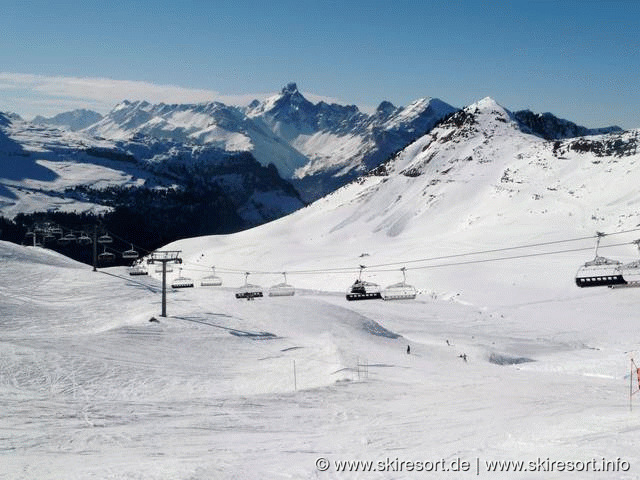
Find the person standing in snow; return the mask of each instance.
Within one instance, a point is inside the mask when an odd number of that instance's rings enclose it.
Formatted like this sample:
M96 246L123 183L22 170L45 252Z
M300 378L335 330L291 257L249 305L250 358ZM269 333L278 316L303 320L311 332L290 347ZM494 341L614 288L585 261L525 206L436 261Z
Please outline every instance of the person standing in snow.
M410 347L408 344L407 348L407 352L405 353L410 354Z

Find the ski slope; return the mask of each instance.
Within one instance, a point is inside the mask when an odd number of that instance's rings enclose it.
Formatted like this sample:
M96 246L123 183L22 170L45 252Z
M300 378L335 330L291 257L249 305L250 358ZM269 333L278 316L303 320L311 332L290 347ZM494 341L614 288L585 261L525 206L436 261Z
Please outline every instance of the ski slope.
M502 306L473 304L446 293L430 292L408 302L348 302L338 293L298 290L295 297L237 301L233 295L234 282L224 275L225 287L169 290L167 319L159 317L159 282L153 278L129 277L123 267L97 272L41 249L1 243L0 386L5 412L0 427L3 479L166 478L410 478L418 473L358 472L317 471L316 459L378 461L452 461L458 458L482 466L481 476L496 475L483 471L486 461L551 459L564 462L621 458L634 467L640 460L636 447L640 421L628 404L628 357L637 351L635 312L640 304L636 290L575 291L529 302ZM580 478L639 478L634 471L580 474ZM505 474L504 478L561 478L567 473Z
M286 218L237 234L180 240L165 248L181 250L183 273L198 282L215 266L224 286L168 291L168 318L160 317L160 280L154 269L149 277L130 277L124 267L96 271L45 250L0 243L0 393L5 411L0 424L1 479L209 479L214 478L273 479L518 478L528 479L595 478L638 479L639 404L630 412L630 358L640 358L636 331L639 289L577 288L573 280L577 268L592 257L595 230L614 234L603 240L601 254L628 261L638 258L630 242L638 237L635 155L604 158L558 146L517 130L508 112L488 98L465 110L474 115L474 122L438 127L385 164L386 175L364 177ZM343 294L365 264L363 278L384 286L401 280L400 267L407 266L407 281L420 290L416 300L347 302ZM233 295L249 270L250 282L267 287L282 281L282 271L297 289L296 296L239 301ZM399 471L397 462L469 462L469 472ZM489 472L490 461L520 461L537 472ZM340 472L336 461L371 461L378 471ZM550 471L550 462L573 462L582 472Z

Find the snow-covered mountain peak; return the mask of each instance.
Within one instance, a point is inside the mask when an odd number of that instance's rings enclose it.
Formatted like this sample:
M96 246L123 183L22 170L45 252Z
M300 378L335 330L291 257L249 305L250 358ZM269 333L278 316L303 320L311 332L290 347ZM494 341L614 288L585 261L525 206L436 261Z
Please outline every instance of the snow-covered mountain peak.
M132 104L133 102L127 99L125 99L118 103L113 107L112 112L124 109L128 109Z
M70 111L64 112L51 117L36 116L32 121L33 123L38 124L50 125L67 130L76 131L86 128L100 121L103 117L100 113L86 109L77 109Z
M388 117L394 113L397 109L391 102L387 101L382 101L377 108L375 112L377 116L386 117Z
M150 103L144 100L128 100L126 99L121 102L117 104L113 108L110 113L111 113L123 110L128 110L128 111L136 109L144 109L150 106Z
M0 112L0 125L8 125L14 122L24 122L23 118L18 115L18 114L11 112Z
M450 135L464 138L481 133L486 137L492 137L501 134L511 135L513 131L522 131L521 125L511 112L499 104L492 97L486 97L458 111L445 120L441 126L445 128L454 128Z
M282 95L293 95L297 93L299 93L296 82L290 82L285 86L283 87L281 91Z
M415 100L406 106L402 108L400 114L402 117L407 119L414 118L417 116L429 107L432 98L421 98L416 100Z
M456 110L450 105L436 98L425 97L416 100L404 107L397 108L389 118L385 126L386 130L402 128L406 125L417 121L421 125L416 125L414 129L421 133L433 126L436 120L442 118ZM421 118L428 120L423 128Z
M290 120L299 122L312 114L314 105L305 98L299 91L296 83L290 82L282 88L280 93L268 98L261 104L257 105L248 112L250 116L267 115L275 119Z
M2 112L0 112L0 125L2 126L6 126L10 124L11 122L11 120L9 116Z
M502 119L502 121L509 121L513 119L511 112L506 109L497 102L492 97L485 97L477 102L466 107L465 110L471 113L478 115L489 116L498 119Z
M536 138L522 131L518 122L513 117L511 113L489 96L452 114L427 134L419 138L381 168L380 172L387 174L398 174L405 177L421 177L418 183L428 182L431 188L443 181L452 182L464 178L466 182L470 177L487 170L486 165L495 163L495 158L510 159L522 146L537 142Z

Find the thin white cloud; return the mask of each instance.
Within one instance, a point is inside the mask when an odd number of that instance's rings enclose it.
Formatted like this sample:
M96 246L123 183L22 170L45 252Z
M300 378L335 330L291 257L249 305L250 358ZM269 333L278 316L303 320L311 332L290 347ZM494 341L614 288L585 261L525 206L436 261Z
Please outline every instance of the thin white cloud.
M227 95L213 90L189 88L172 85L163 85L142 81L122 80L94 77L81 77L51 76L6 72L0 72L0 111L8 108L30 118L38 114L49 115L76 108L89 108L104 113L123 100L144 100L154 103L195 103L218 101L230 105L248 105L253 99L263 100L276 92L249 94ZM329 103L344 103L334 98L308 93L303 93L312 103L322 100Z
M220 97L219 93L211 90L186 88L172 85L159 85L142 81L118 80L102 78L53 76L0 72L0 82L5 86L13 85L17 88L46 96L53 96L83 100L95 100L112 105L124 99L143 99L153 102L172 102L179 103L212 101Z

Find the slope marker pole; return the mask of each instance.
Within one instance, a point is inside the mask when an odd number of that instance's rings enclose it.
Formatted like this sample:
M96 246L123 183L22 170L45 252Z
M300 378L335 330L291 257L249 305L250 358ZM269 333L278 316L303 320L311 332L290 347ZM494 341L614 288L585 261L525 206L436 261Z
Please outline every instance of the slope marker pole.
M293 361L294 385L294 391L297 391L297 382L296 367L295 358Z

